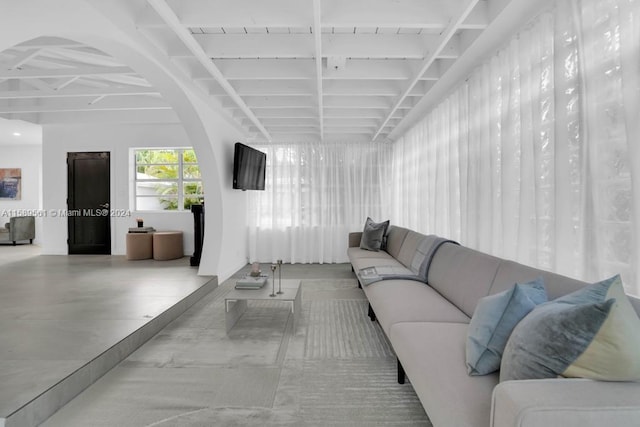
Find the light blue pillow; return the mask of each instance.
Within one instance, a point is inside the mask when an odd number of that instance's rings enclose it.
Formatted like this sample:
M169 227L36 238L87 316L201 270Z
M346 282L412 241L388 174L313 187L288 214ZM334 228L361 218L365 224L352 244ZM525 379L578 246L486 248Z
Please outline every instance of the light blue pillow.
M480 299L471 320L468 331L466 350L466 362L469 375L487 375L500 369L502 355L510 335L513 330L520 321L539 304L547 302L547 296L542 276L533 281L522 284L516 283L511 289Z
M501 366L500 381L526 379L555 378L559 376L586 378L611 381L636 381L640 379L640 320L624 291L620 277L615 276L537 307L517 325L507 343Z

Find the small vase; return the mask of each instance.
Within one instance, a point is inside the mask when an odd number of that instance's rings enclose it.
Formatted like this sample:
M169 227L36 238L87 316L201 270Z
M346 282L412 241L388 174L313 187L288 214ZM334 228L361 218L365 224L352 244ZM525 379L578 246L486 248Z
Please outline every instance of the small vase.
M143 220L137 220L137 224L138 228L142 228L143 226Z

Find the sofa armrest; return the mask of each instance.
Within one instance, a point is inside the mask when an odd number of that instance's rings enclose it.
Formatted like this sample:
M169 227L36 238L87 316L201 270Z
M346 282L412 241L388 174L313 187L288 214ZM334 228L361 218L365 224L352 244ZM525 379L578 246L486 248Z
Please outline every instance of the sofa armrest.
M363 232L353 232L349 233L349 246L347 247L359 247Z
M636 425L640 419L640 382L609 382L580 379L547 379L543 380L531 380L507 381L496 386L493 391L490 427L510 427L514 426L525 427L545 427L556 425L565 427L612 426L627 426Z
M23 216L19 217L10 217L9 240L13 241L26 240L30 240L35 238L35 216Z

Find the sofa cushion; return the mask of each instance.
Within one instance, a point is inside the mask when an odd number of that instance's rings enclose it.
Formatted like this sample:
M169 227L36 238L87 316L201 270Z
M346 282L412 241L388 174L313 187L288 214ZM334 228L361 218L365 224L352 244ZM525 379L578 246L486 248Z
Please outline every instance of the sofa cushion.
M500 262L499 258L458 245L451 243L443 243L434 255L428 274L428 284L459 308L468 316L472 316L479 299L487 295L495 277Z
M600 427L637 426L640 419L640 384L628 382L606 382L582 379L538 379L502 382L495 387L493 395L492 422L491 427L553 427L557 426L566 427Z
M468 376L465 365L465 347L468 325L461 323L410 322L394 324L391 328L390 341L412 385L423 405L433 425L438 426L474 427L490 425L490 414L492 390L498 382L498 374L475 377Z
M626 296L619 275L594 284L536 308L515 328L506 346L501 367L501 380L551 378L558 376L575 377L614 381L640 380L640 320Z
M386 237L386 250L392 257L397 258L399 254L400 250L409 230L405 228L400 227L391 225L388 229Z
M420 244L426 236L422 234L418 233L414 231L409 231L406 236L398 254L397 258L405 267L410 268L415 254Z
M369 267L364 269L360 269L357 273L358 279L362 285L369 285L369 284L384 280L405 280L418 281L424 283L419 276L415 275L413 271L403 266L394 266L386 265L388 266Z
M384 332L388 334L391 326L396 323L403 322L414 322L423 321L468 323L470 319L463 313L430 287L420 282L407 280L386 280L379 282L373 283L363 288L368 299Z
M426 283L429 269L434 256L440 246L446 243L451 243L456 244L458 243L435 235L427 235L422 238L414 254L410 267L409 267L419 279L421 281Z
M500 369L501 358L508 339L515 326L532 310L538 305L547 301L547 297L542 278L540 277L534 281L521 284L517 283L507 290L499 293L481 298L471 319L466 349L466 359L467 367L469 375L485 375L496 371Z
M378 223L375 223L369 216L366 220L359 248L372 251L379 251L382 246L383 239L389 225L389 220Z
M381 265L362 268L356 271L361 284L366 285L382 280L388 280L401 279L418 281L423 283L427 283L427 273L433 257L440 245L451 241L434 235L422 236L422 237L415 251L409 267L393 265ZM357 255L363 258L365 255Z
M359 247L351 247L347 249L347 254L350 261L352 262L357 259L367 258L388 259L393 259L389 254L384 251L377 251L377 252L360 249Z
M365 268L383 266L390 266L405 267L396 260L390 257L386 258L380 258L376 257L366 258L357 258L352 261L352 265L356 273L360 270Z
M534 280L539 276L543 277L549 299L552 300L580 289L588 284L582 281L528 266L509 260L501 260L498 270L489 293L494 294L503 291L512 287L515 282L519 283L528 282Z

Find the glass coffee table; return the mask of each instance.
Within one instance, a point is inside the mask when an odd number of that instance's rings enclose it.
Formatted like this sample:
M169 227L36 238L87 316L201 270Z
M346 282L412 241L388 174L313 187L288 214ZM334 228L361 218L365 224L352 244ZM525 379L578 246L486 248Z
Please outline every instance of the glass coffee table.
M270 296L272 293L272 279L269 279L265 285L259 289L233 289L225 296L225 324L227 333L231 330L238 320L246 310L248 301L282 301L290 303L290 308L293 315L293 330L296 330L301 312L301 299L300 280L282 280L281 289L283 294L278 294L274 297ZM276 280L275 292L278 292L278 284Z

